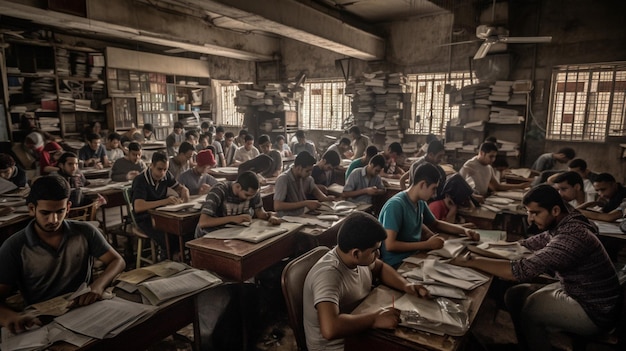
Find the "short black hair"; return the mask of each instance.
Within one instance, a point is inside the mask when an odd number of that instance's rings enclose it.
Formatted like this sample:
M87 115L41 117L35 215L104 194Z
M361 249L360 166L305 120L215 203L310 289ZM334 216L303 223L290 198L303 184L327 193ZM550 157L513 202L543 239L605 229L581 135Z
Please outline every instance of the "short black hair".
M568 212L567 207L564 202L557 190L553 186L546 184L541 184L532 188L529 192L524 195L522 202L524 205L528 205L529 203L533 202L537 203L540 207L551 211L554 206L558 206L563 211Z
M416 185L421 181L425 181L428 186L441 182L441 175L436 166L428 162L426 162L415 168L414 172L413 181L412 185Z
M254 136L253 136L250 134L246 134L244 137L244 141L250 141L254 140Z
M248 134L248 131L245 129L241 129L239 132L239 136L243 136Z
M370 159L369 164L375 167L378 166L382 168L384 168L386 163L383 155L377 154Z
M297 130L295 133L296 138L298 139L305 138L305 132L302 130Z
M217 126L215 130L216 133L224 133L225 131L224 127L222 126Z
M439 140L438 139L436 135L431 133L426 136L426 143L429 144L433 141Z
M152 124L150 123L146 123L144 124L142 129L147 130L151 132L155 131L154 130L154 128Z
M349 146L351 143L350 139L345 137L342 137L339 142L338 144L342 144L347 145Z
M611 183L616 182L616 180L611 174L607 173L599 173L593 181L593 183L602 182L606 182Z
M587 165L586 161L580 158L576 158L569 162L568 166L570 169L574 168L578 168L582 171L584 171L587 169Z
M557 175L554 179L554 184L558 183L567 182L569 185L574 186L577 184L580 185L580 189L584 191L584 183L582 178L577 172L571 171L567 171L569 172L564 172Z
M322 155L322 159L326 161L326 163L330 164L331 166L336 167L340 164L340 158L339 154L335 151L332 150L328 150Z
M370 158L376 156L374 155L378 154L378 150L376 146L375 145L371 145L366 148L365 153L366 157Z
M202 122L201 124L201 128L204 129L208 129L210 125L209 124L209 123L205 121L206 122Z
M305 168L311 166L313 166L316 162L316 160L314 156L309 153L309 152L304 151L297 154L297 155L294 161L294 166L299 166Z
M338 247L342 252L347 253L353 249L358 249L362 251L375 247L380 242L384 241L387 237L386 231L378 220L371 215L361 211L357 211L352 213L345 218L338 231L337 238Z
M77 158L78 160L78 156L75 153L71 152L64 152L60 157L57 162L57 164L64 164L66 163L68 158Z
M258 190L259 188L259 181L257 176L254 172L250 171L245 171L238 175L238 176L235 182L239 184L245 192L249 189Z
M492 152L497 152L498 150L497 146L495 143L489 142L485 142L480 145L479 151L484 153L486 154Z
M128 145L128 150L131 151L138 151L142 150L142 149L141 145L137 142L130 142Z
M161 151L157 151L152 154L151 163L153 165L157 163L158 162L162 162L167 163L168 161L168 156L164 153Z
M284 142L285 138L283 135L282 135L278 135L275 140L277 143L279 140L283 140Z
M185 138L187 138L187 140L190 136L194 136L197 140L199 137L199 133L195 130L190 130L185 133Z
M262 135L258 137L257 143L260 145L271 141L269 136L265 134Z
M15 166L16 162L15 161L10 155L2 153L0 153L0 169L4 170L12 167Z
M110 141L117 140L121 140L121 135L115 132L108 134L108 140Z
M189 151L195 151L195 150L194 146L190 143L185 141L180 144L178 153L181 154L183 154Z
M89 134L88 134L86 138L88 142L92 142L93 140L102 139L102 138L99 134L91 133Z
M495 168L501 167L505 168L509 168L509 164L506 158L506 156L502 155L497 155L493 163L492 162L492 167Z
M174 129L180 128L178 129L183 129L183 124L180 122L175 122L174 125Z
M485 142L489 142L497 144L497 138L493 136L490 136L488 137L484 140Z
M69 199L70 193L70 185L65 179L57 175L49 175L37 178L33 183L29 194L26 199L26 203L35 205L36 207L39 200L47 200L58 201L66 199Z
M203 133L199 135L198 139L199 141L203 139L205 139L205 138L210 140L210 135L205 133Z
M360 128L357 126L353 126L349 128L348 133L351 134L353 133L357 135L358 136L362 135L361 134Z
M234 138L234 133L232 132L226 132L224 136L226 139L230 138Z
M559 153L565 155L566 158L571 160L571 159L575 158L576 154L574 149L569 147L566 147L559 149L557 153Z
M403 152L401 144L398 142L394 142L389 145L388 149L392 152L396 153L398 155L402 154Z
M445 148L442 142L438 140L434 140L428 143L427 151L427 154L437 154L440 152L445 150Z

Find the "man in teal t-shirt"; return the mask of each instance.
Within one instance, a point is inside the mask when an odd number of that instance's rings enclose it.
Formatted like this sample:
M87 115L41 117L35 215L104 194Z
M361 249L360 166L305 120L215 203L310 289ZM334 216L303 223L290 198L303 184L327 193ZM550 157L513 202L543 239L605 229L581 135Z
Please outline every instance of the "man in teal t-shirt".
M475 240L479 240L479 235L476 231L436 219L428 208L426 201L435 194L439 181L441 181L439 172L434 165L427 163L416 168L411 187L405 191L398 193L384 205L379 216L379 220L387 232L387 237L381 248L381 257L383 261L394 267L399 266L403 259L412 255L419 250L431 250L441 248L445 240L437 235L430 230L466 235ZM424 230L423 223L427 226L428 230Z

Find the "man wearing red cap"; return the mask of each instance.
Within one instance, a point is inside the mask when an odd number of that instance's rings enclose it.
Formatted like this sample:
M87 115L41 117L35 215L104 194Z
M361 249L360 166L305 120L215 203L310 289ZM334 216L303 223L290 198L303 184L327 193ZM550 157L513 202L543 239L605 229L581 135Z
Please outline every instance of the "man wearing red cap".
M208 169L216 165L216 161L212 151L208 149L199 151L196 157L196 166L182 173L179 177L178 181L189 189L190 195L204 195L208 193L212 186L218 182L215 178L207 173Z
M40 155L40 165L41 175L46 175L52 172L59 171L59 167L57 167L57 162L59 158L63 153L61 146L55 142L49 142L44 146L42 151Z

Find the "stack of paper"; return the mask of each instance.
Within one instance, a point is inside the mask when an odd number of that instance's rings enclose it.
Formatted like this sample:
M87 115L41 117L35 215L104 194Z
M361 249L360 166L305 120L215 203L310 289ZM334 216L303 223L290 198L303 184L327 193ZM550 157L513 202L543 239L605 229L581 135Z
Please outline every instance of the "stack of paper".
M460 288L466 290L471 290L489 281L489 277L470 268L462 267L440 262L440 261L433 259L426 259L423 263L423 268L424 282L436 282L443 283L447 285Z
M138 288L142 295L153 305L159 305L171 299L185 295L206 288L223 283L221 279L209 272L204 270L190 269L171 277L147 281L139 284Z

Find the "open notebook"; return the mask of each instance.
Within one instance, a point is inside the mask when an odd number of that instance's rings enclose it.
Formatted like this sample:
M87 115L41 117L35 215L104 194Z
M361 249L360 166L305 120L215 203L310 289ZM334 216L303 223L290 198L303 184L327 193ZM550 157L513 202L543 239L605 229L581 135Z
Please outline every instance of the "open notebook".
M272 225L266 221L254 220L249 227L235 226L229 227L209 232L204 235L205 238L222 239L236 239L256 243L263 241L272 237L296 230L302 226L302 224L284 222L279 225Z

